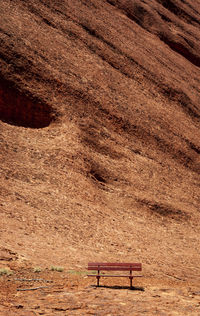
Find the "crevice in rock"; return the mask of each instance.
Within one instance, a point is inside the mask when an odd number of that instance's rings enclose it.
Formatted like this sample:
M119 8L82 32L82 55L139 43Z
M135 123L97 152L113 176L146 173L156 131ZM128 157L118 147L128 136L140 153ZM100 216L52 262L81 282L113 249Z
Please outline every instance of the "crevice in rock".
M181 221L187 221L190 217L191 216L184 211L180 209L174 208L173 206L162 203L157 203L153 201L149 201L145 199L139 199L137 200L140 204L145 205L146 205L148 209L152 214L156 214L166 218L170 218L174 220Z
M200 115L199 110L185 92L179 89L177 89L173 88L166 84L161 83L159 88L161 93L169 100L178 102L181 107L186 114L190 115L191 118L199 121Z
M160 35L160 39L172 49L172 50L181 55L193 64L198 67L200 67L200 57L194 54L183 44L179 42L177 42L173 40L171 40L163 35Z
M11 82L4 80L0 80L0 120L4 122L12 125L25 127L30 128L43 128L49 126L51 122L55 119L55 114L50 106L44 103L42 103L38 100L31 98L17 90Z
M196 152L198 154L200 154L200 147L197 146L188 140L186 140L186 142L190 147L190 148Z
M101 174L94 170L91 170L90 173L91 175L94 179L95 180L101 183L106 183L106 181Z
M179 5L174 2L176 1L168 0L158 0L156 1L165 7L165 8L175 15L182 19L186 22L189 23L193 22L199 24L200 24L200 21L195 17L189 14ZM187 6L192 7L188 4L187 2Z
M109 171L103 166L99 165L96 161L94 161L91 159L85 161L87 165L88 170L88 174L87 174L96 184L103 185L107 183L108 183L110 178L113 178Z
M122 3L116 3L117 8L123 11L128 18L136 23L141 27L152 34L156 34L160 39L162 41L171 49L185 58L190 62L196 66L200 68L200 58L190 46L191 45L187 43L187 39L180 39L180 37L173 38L172 34L165 35L162 30L164 26L161 22L163 20L169 22L171 21L166 14L156 13L150 10L148 6L143 4L139 4L136 2L130 3L132 2L126 2ZM198 22L193 16L187 15L185 11L177 6L171 1L156 0L161 4L167 9L171 12L176 15L180 18L184 17L189 24L192 21ZM110 4L114 5L112 0ZM96 35L93 31L92 35Z

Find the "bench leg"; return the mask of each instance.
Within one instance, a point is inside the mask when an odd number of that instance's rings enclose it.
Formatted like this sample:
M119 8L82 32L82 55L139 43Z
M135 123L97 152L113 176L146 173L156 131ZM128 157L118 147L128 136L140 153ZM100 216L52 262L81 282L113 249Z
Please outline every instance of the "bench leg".
M97 285L99 288L99 284L100 276L97 276Z
M130 277L130 288L132 288L132 283L133 277L130 276L129 279Z

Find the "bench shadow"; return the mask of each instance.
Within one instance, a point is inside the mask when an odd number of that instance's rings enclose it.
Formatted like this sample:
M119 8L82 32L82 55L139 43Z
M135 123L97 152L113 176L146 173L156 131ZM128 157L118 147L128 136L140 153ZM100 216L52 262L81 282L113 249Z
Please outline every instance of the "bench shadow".
M132 286L134 287L126 286L114 286L102 285L96 286L98 285L91 285L91 287L98 288L102 288L115 289L119 290L120 289L124 289L132 291L145 291L144 287L140 287Z

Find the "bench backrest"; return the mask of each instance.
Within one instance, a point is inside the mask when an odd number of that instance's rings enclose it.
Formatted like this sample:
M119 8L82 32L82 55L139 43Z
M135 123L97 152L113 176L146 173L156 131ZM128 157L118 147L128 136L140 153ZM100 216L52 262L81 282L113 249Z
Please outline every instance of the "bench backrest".
M94 270L103 271L101 270L108 271L141 271L142 269L142 264L140 263L111 263L93 262L89 262L88 265L88 270Z

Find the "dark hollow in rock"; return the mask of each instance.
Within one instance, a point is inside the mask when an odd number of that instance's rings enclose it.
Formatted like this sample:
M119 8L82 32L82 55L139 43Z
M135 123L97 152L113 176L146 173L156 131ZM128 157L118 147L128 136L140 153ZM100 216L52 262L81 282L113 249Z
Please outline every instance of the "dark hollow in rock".
M154 213L156 213L162 216L163 217L168 217L175 220L188 220L190 216L185 212L179 209L173 208L172 206L163 204L161 203L157 203L143 199L142 200L138 200L138 202L144 205L148 206L149 210Z
M162 41L172 49L172 50L181 55L193 64L198 67L200 67L200 57L196 55L184 44L180 42L178 42L178 38L176 43L176 41L166 37L165 35L161 34L159 36Z
M106 183L106 181L103 177L103 176L100 175L99 172L95 171L96 170L91 170L90 173L95 180L101 183Z
M4 122L12 125L25 127L32 128L42 128L46 127L50 125L54 118L53 116L53 112L50 106L46 104L43 104L36 100L33 100L29 97L24 94L24 95L20 92L7 81L1 79L0 84L0 119Z

